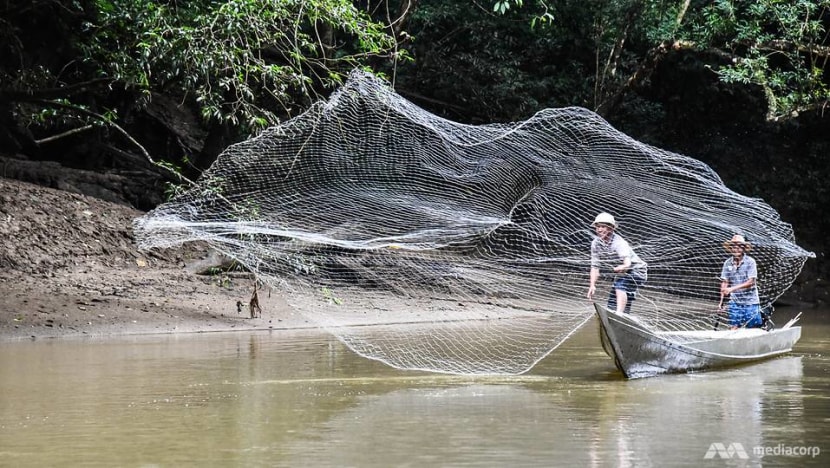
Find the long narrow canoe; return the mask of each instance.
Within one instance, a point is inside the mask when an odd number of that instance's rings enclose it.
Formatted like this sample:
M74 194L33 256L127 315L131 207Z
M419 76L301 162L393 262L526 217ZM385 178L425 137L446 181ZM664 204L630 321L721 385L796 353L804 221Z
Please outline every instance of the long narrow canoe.
M605 351L613 358L618 369L628 378L633 379L668 373L680 373L732 366L762 360L790 352L801 335L801 327L792 326L792 321L782 328L769 331L757 328L730 330L654 331L647 328L633 315L616 313L594 302L600 325L600 337Z

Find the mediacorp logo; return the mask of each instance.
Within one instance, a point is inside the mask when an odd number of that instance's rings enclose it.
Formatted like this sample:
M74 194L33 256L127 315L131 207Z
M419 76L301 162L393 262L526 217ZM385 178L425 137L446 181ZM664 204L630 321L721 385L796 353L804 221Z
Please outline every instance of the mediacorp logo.
M816 446L787 446L783 444L779 444L774 446L753 446L751 452L754 456L760 458L770 456L783 456L794 457L809 456L813 458L817 457L821 452L820 448ZM715 458L726 459L750 459L749 454L741 443L735 442L727 444L716 442L711 444L704 456L704 459L711 459Z
M740 459L748 459L749 457L742 444L738 442L730 443L728 446L718 442L710 444L709 448L704 456L704 459L711 459L717 456L723 459L730 459L734 457Z

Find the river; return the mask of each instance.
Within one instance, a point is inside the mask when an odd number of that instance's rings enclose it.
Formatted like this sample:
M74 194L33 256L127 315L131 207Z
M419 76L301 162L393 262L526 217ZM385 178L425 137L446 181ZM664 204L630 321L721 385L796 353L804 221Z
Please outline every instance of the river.
M830 455L830 312L807 310L802 321L803 335L792 354L760 363L726 370L625 381L599 346L595 319L525 375L504 377L465 377L397 370L356 355L329 335L316 330L222 333L0 342L0 466L99 466L103 467L254 466L317 467L466 466L828 466Z

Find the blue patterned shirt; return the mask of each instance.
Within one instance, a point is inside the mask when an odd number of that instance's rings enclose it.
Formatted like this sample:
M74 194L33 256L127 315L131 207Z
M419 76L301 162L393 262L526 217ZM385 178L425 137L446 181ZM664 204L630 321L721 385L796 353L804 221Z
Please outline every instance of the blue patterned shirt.
M755 278L757 282L757 265L755 260L748 255L744 255L743 259L739 265L735 265L733 258L729 258L724 262L720 279L722 281L727 281L730 287L746 282L750 278ZM737 290L731 293L730 300L738 304L759 304L760 302L757 285L754 285L750 288Z

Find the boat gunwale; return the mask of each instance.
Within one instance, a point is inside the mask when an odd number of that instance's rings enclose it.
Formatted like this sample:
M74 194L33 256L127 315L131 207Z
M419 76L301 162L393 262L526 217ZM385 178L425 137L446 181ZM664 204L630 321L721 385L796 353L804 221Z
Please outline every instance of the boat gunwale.
M711 339L677 343L670 341L666 337L678 332L653 332L649 330L635 317L621 316L594 302L601 328L600 333L606 337L613 353L613 358L618 369L623 373L626 378L635 378L656 375L664 372L643 375L639 372L633 373L628 368L637 363L631 362L621 350L617 339L615 327L624 326L642 339L687 355L703 359L716 359L724 362L723 366L736 365L764 359L791 352L794 344L800 338L800 327L790 327L749 334L723 329L722 333L736 335L731 337L727 336L717 337ZM716 341L726 342L743 340L784 333L790 334L794 333L798 334L790 346L765 353L748 355L725 354L696 348L690 345L697 343L709 343ZM684 372L720 367L720 365L707 366L690 368ZM666 369L666 373L682 373L684 370L673 370L667 367L661 367ZM714 330L705 332L713 334ZM654 367L661 368L652 364L648 364Z

